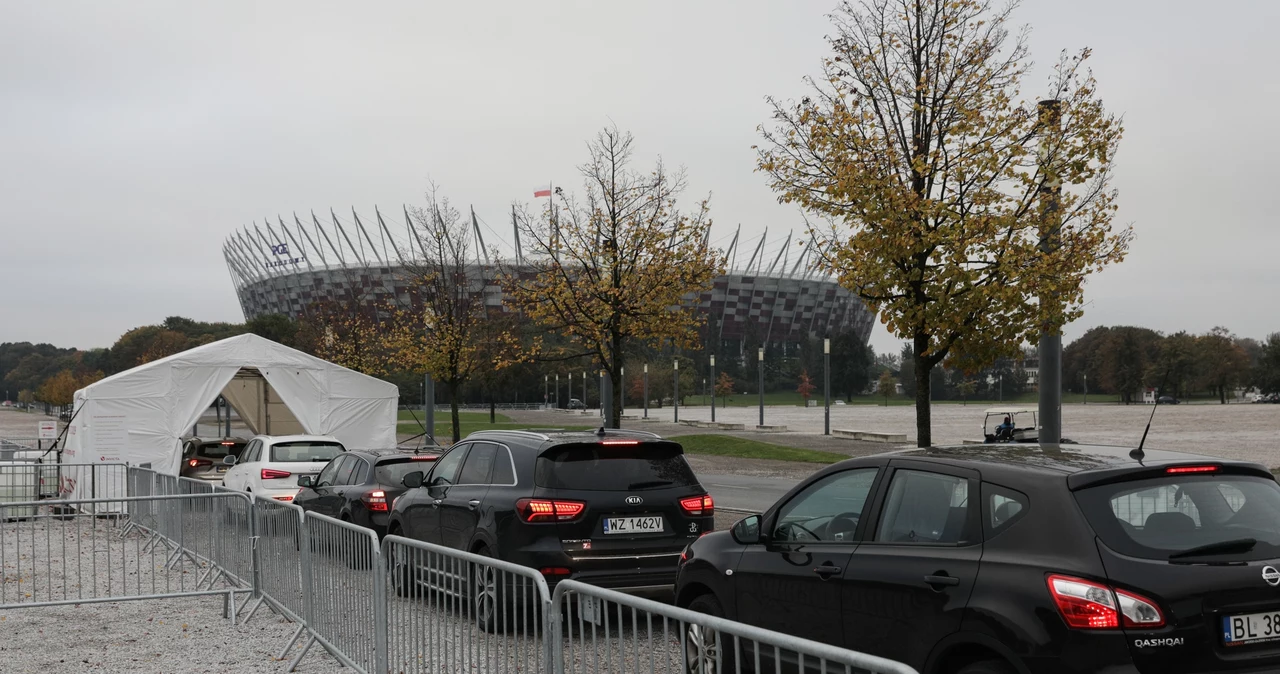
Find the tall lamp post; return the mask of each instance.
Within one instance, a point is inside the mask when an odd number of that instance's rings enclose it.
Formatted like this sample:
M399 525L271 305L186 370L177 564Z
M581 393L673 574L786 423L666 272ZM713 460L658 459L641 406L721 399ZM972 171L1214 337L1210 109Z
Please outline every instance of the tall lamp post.
M622 383L620 388L621 394L621 403L620 408L622 414L625 414L625 391L626 387L625 372L625 367L620 367L620 375ZM610 390L612 391L612 386L610 386Z
M649 404L648 385L648 365L646 362L643 367L643 395L644 399L643 403L644 409L644 418L648 420L648 408Z
M710 356L710 369L711 391L711 421L714 423L716 419L715 391L715 357L714 354Z
M830 338L824 338L824 435L830 435Z
M556 396L554 407L558 409L559 407L559 375L558 372L555 376Z
M673 387L673 417L674 423L678 423L679 394L678 392L679 374L678 369L679 361L677 359L673 361L673 378L674 382Z
M758 352L758 387L759 409L759 426L764 426L764 393L763 389L764 379L763 365L764 353L764 347L759 347Z
M582 394L583 396L582 401L584 409L584 414L586 411L586 406L588 398L587 389L587 372L583 370L582 375Z
M1083 373L1084 383L1084 393L1083 404L1087 404L1087 395L1088 391L1087 384L1087 373Z
M550 402L549 395L549 388L550 376L544 374L544 409L548 406Z

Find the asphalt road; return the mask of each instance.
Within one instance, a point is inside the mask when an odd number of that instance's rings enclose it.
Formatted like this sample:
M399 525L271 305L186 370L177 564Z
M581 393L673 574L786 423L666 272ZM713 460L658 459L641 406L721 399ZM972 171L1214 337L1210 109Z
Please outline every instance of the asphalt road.
M762 512L770 507L791 488L796 484L796 480L786 478L745 476L725 474L709 474L703 473L698 476L701 483L712 496L717 507Z

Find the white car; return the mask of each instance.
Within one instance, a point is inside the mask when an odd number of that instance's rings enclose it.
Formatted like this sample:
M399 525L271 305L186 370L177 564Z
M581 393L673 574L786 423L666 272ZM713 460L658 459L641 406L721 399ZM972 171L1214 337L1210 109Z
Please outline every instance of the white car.
M292 435L288 436L255 436L245 447L237 461L235 455L228 455L223 461L231 466L223 477L223 486L282 501L292 501L299 490L297 482L299 476L319 474L328 462L346 450L338 440L329 436Z

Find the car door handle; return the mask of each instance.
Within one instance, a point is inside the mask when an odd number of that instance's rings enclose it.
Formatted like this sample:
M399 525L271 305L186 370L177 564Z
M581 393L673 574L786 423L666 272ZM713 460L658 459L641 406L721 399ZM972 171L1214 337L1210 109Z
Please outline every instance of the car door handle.
M930 586L936 591L941 591L943 587L952 586L957 586L961 583L959 578L946 575L926 575L924 578L925 583Z
M813 571L824 580L838 574L842 571L841 567L837 567L832 565L824 565L813 568Z
M478 508L481 502L477 499L473 499L468 502L469 509L474 510Z

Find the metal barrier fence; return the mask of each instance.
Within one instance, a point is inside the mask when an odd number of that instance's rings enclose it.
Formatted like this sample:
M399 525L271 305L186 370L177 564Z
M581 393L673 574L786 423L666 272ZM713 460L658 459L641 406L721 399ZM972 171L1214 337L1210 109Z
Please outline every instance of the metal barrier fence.
M122 463L62 463L33 460L0 461L0 502L30 501L68 497L79 485L80 493L76 496L81 500L107 499L96 507L106 507L112 500L130 495L129 491L127 466Z
M387 598L387 665L396 673L476 671L497 674L512 672L551 672L553 660L549 648L547 623L550 594L545 580L537 570L488 557L396 536L387 536L382 543L382 557L386 564L384 593Z
M120 483L129 496L109 499L33 500L0 503L0 608L178 597L221 595L228 618L246 615L246 622L264 605L299 625L278 659L283 659L304 634L309 639L288 667L292 672L317 642L343 664L363 674L473 671L486 673L669 672L716 674L745 671L874 672L888 674L916 674L906 665L567 580L551 592L539 571L496 559L397 536L379 540L373 531L281 502L227 490L211 484L129 466Z
M718 674L795 671L823 674L870 672L889 674L916 674L915 670L905 664L804 639L596 587L568 579L557 584L552 599L552 624L556 631L556 674L577 672Z
M376 533L366 528L308 511L303 519L303 558L302 573L305 595L309 598L308 623L311 639L290 666L291 672L315 643L319 643L344 664L364 674L386 671L387 617L382 579L383 563Z
M209 547L199 538L187 538L172 547L161 543L169 539L164 530L173 527L174 517L157 517L155 530L130 519L132 510L160 513L186 510L210 514L225 509L217 504L248 501L243 495L223 494L25 502L0 504L0 566L5 570L0 587L0 609L193 596L224 595L228 612L234 610L235 593L248 591L235 587L215 588L210 579Z

